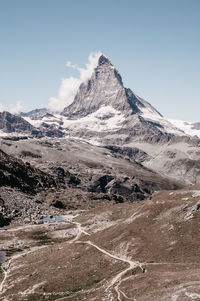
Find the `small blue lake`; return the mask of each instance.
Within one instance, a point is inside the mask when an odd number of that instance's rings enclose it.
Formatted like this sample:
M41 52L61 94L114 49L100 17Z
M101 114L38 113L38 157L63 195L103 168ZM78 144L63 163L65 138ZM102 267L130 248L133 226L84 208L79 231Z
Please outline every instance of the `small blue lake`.
M59 216L49 217L45 217L41 220L44 222L59 222L63 221L67 219L70 219L74 216L70 215L61 215Z

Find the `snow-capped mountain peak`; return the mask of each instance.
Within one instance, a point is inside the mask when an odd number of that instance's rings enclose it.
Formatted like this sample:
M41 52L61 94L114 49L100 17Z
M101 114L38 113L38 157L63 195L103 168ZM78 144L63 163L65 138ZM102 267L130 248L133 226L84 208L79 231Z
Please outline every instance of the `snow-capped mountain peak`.
M109 59L103 54L101 54L98 61L98 66L104 65L105 64L109 64L107 65L113 66Z
M115 109L122 112L122 114L129 115L131 114L142 113L142 110L146 108L152 111L156 114L159 114L151 105L146 102L135 95L131 90L124 87L122 79L119 73L107 57L102 54L99 58L98 65L95 69L91 77L88 81L81 84L72 104L64 109L62 114L70 119L79 118L83 117L95 112L97 110L102 106L111 106Z

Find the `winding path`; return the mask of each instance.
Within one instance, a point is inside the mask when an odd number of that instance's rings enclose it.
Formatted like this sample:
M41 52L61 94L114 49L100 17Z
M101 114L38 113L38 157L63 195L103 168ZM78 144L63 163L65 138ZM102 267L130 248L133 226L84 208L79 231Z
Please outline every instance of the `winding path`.
M122 301L121 296L121 295L127 299L128 299L132 300L126 296L126 294L119 289L120 285L122 281L122 278L126 273L134 268L139 267L141 268L142 272L144 272L144 270L141 263L137 261L133 261L125 258L114 255L103 249L90 241L76 241L76 243L83 244L87 244L94 247L102 253L116 260L118 260L122 262L128 263L129 265L128 267L119 273L111 280L109 285L107 287L106 291L107 291L112 287L114 287L118 297L118 301ZM129 277L126 278L126 279L127 280Z
M86 244L92 246L105 255L110 257L114 259L128 264L128 267L126 268L122 271L112 278L107 287L106 290L107 291L112 287L113 287L117 295L118 301L122 301L122 297L123 298L131 300L135 300L137 299L132 299L127 296L120 288L121 283L133 276L132 275L125 278L122 277L125 276L127 272L133 269L133 268L140 267L143 272L144 272L144 270L141 263L137 261L130 260L130 259L114 255L100 247L91 241L81 241L79 240L82 234L89 236L90 234L83 229L81 223L77 222L73 222L72 220L66 220L67 223L74 224L76 227L77 231L76 235L73 240L70 241L69 244L75 243L80 244ZM0 285L0 294L4 293L5 287L5 283L9 275L11 269L11 265L14 260L19 258L23 256L36 251L42 248L46 247L47 246L43 246L39 247L35 247L28 251L16 255L10 258L6 265L6 266L3 267L4 277ZM58 300L62 300L62 297L61 299Z
M91 235L83 229L81 224L77 222L69 221L67 222L75 225L76 225L77 231L76 237L68 243L71 243L69 244L76 242L80 237L82 233L86 235Z

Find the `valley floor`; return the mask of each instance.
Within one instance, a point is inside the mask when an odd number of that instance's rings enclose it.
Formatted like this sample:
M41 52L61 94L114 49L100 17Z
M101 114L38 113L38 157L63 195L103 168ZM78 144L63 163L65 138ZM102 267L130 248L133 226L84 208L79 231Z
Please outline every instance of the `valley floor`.
M140 202L106 205L99 208L72 212L60 221L48 221L41 225L31 225L11 226L0 229L1 250L0 257L2 261L0 277L1 281L0 288L0 300L4 301L83 300L121 301L126 300L144 301L149 300L169 300L173 301L192 300L200 300L200 247L199 243L200 233L200 187L192 186L188 188L175 191L165 191L155 192L151 198Z

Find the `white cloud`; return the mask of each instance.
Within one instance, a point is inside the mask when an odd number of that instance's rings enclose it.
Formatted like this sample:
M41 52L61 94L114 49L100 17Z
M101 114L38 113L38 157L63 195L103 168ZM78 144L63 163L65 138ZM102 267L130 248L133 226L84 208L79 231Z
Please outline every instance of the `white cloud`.
M15 104L11 104L9 107L9 112L13 114L17 114L21 112L22 112L23 108L22 102L20 101L16 101L16 102Z
M79 67L75 64L73 64L69 61L66 62L66 67L76 69L80 74L78 78L74 77L64 78L61 81L61 85L58 92L58 96L56 97L51 97L49 100L47 108L51 110L51 111L56 112L60 112L66 107L72 103L74 99L74 97L81 83L84 82L90 78L92 74L95 67L97 66L99 57L102 53L100 51L96 52L91 52L88 58L88 62L85 67L86 68L81 68Z
M2 104L0 102L0 112L2 112L6 110L6 107Z
M23 108L22 102L20 101L16 101L16 103L15 104L11 104L7 107L4 105L0 103L0 112L7 111L8 111L13 114L17 114L21 112Z

